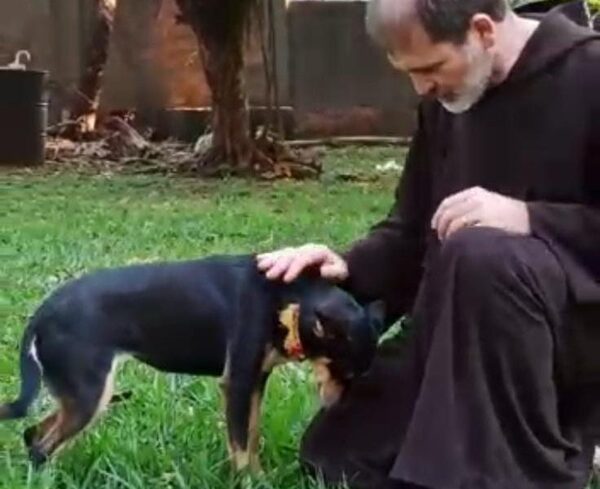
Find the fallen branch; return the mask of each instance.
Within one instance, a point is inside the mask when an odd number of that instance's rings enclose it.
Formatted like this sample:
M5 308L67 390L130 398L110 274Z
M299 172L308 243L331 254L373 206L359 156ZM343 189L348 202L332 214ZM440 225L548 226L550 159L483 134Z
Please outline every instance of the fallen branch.
M407 146L411 143L411 138L405 137L364 136L349 136L347 137L334 137L313 139L297 140L290 140L285 142L286 146L293 148L297 148L321 146L338 147L358 145L369 146L380 146L384 145L403 146Z
M138 152L142 152L149 148L150 144L139 132L120 117L111 117L105 121L103 125L105 129L114 131L120 135L120 143L126 147Z

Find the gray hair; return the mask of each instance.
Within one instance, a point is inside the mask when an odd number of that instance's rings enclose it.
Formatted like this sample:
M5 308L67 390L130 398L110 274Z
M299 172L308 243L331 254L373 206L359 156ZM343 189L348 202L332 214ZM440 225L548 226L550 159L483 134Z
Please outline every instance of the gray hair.
M500 22L506 17L509 7L506 0L369 0L367 6L366 26L369 34L377 42L382 45L389 44L385 33L391 27L398 27L404 25L409 21L418 20L433 42L451 42L459 45L464 43L472 17L479 13L488 14L495 22Z

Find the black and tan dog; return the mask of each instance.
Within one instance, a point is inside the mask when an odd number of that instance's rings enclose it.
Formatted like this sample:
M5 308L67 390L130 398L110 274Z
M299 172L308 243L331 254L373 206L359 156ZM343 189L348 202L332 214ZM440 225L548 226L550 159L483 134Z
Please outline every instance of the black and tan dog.
M230 452L233 464L238 469L260 470L257 451L259 414L261 399L269 373L279 363L308 359L316 363L320 391L325 403L334 402L347 381L366 372L374 356L379 331L383 324L383 312L377 303L362 308L347 292L320 279L306 276L289 285L268 281L257 269L253 256L216 256L194 261L137 265L99 271L68 282L47 298L34 314L24 334L20 355L21 393L17 400L0 408L0 419L13 419L25 417L41 386L42 378L60 408L40 423L26 430L24 436L32 462L38 466L89 424L109 403L113 395L113 379L117 356L125 353L161 371L221 377Z

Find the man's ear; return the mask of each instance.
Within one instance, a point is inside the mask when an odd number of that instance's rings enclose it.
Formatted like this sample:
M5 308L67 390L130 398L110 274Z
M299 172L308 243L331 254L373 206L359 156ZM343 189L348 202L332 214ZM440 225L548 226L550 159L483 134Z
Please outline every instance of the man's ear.
M492 18L489 15L480 13L473 16L470 23L471 30L479 39L485 49L488 50L493 47L496 43L497 30L496 25Z

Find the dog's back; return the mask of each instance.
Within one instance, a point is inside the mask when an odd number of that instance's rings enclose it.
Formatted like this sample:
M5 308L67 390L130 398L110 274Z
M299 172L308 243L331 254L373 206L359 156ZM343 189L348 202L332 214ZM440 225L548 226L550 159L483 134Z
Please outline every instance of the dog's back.
M232 327L233 307L244 275L254 268L251 256L222 257L216 256L200 260L144 264L95 271L66 283L45 300L41 307L47 319L35 325L36 343L43 342L46 337L68 337L81 343L112 349L116 353L130 354L160 370L193 374L218 375L222 373L228 329Z

